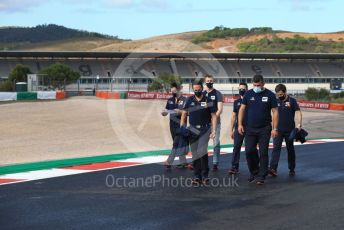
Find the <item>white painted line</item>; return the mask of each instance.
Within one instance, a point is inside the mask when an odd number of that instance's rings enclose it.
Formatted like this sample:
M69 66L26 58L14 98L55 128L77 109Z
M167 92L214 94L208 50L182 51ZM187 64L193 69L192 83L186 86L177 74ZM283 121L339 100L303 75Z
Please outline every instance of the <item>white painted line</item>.
M0 176L0 179L9 179L20 180L22 181L17 181L5 183L0 184L0 186L3 185L18 183L26 182L36 180L51 178L72 175L101 171L120 168L131 167L145 164L160 163L165 162L167 158L167 155L161 155L157 156L150 156L144 157L134 158L123 160L111 161L114 162L128 162L139 163L136 165L130 165L115 167L101 169L95 170L80 170L76 169L56 168L43 170L39 170L27 172L9 174ZM293 144L297 145L330 143L337 142L343 142L344 139L321 139L317 140L313 140L317 142L307 142L303 144L296 142ZM232 147L227 148L229 147L221 149L221 154L227 154L232 153L233 149ZM191 159L191 157L187 155L187 159ZM244 146L240 149L244 151ZM281 146L285 147L285 143Z
M76 170L68 169L52 168L54 169L40 170L20 173L10 174L0 176L0 179L10 179L29 180L36 180L49 178L62 176L73 175L86 172L90 172L92 170Z

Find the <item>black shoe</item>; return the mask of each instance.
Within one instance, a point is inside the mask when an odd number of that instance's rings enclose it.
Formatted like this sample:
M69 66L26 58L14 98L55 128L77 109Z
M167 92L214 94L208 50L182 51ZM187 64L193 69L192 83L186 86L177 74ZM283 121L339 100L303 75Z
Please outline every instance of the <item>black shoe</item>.
M260 179L256 181L256 185L264 185L265 184L265 180L261 179Z
M204 185L209 185L210 180L209 177L205 177L207 178L203 178L202 183Z
M239 170L235 168L233 168L229 170L228 173L230 175L235 175L239 174Z
M187 166L189 165L185 163L183 164L178 164L176 167L176 168L181 169L189 167Z
M277 177L278 176L277 171L278 170L273 169L269 169L269 174L273 177Z
M248 182L251 183L255 182L256 178L254 175L252 175L248 178Z
M218 166L219 165L215 164L214 163L212 171L215 172L219 171L218 170Z
M196 186L200 186L201 184L201 180L198 178L194 178L192 181L192 185Z
M166 170L170 170L172 167L170 164L166 163L165 162L164 166Z
M194 170L193 164L188 164L187 167L189 170Z
M295 171L294 170L290 170L289 172L289 176L293 177L294 175L295 177Z

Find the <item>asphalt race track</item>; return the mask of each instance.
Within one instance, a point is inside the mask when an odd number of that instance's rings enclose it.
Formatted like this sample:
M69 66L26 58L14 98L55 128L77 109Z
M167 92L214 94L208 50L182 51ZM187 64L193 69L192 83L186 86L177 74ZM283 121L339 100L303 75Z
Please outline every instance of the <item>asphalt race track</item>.
M279 176L275 178L268 177L266 185L258 186L247 182L248 174L244 156L241 157L241 172L237 180L227 176L231 154L221 157L220 172L210 173L212 186L203 187L193 187L184 180L184 185L178 178L192 178L192 171L185 169L173 169L167 172L161 164L151 164L48 179L0 186L0 229L158 229L311 229L344 229L344 142L296 146L297 161L296 176L291 179L288 175L285 147L282 152L279 169ZM146 180L146 186L124 187L129 182L139 178ZM115 178L123 178L117 185L113 183ZM150 179L156 180L153 187ZM175 185L168 178L174 178ZM160 178L162 182L156 182Z

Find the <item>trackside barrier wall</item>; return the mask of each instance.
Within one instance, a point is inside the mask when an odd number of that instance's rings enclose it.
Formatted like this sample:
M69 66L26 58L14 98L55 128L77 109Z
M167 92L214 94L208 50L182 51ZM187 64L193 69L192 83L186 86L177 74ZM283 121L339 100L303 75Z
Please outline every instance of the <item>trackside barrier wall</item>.
M339 110L344 111L344 104L333 104L325 102L313 102L309 101L299 100L298 103L301 108L308 108L324 110ZM167 93L151 92L146 92L130 91L125 94L125 98L132 99L142 99L146 100L153 99L158 99L165 100L172 96L171 95ZM102 92L100 91L96 93L96 96L101 98L108 99L118 99L117 96L110 96L114 92ZM237 99L240 97L236 96L224 96L224 103L232 103ZM121 94L125 92L119 92L120 96L119 97L120 99L124 99L124 96ZM189 96L193 94L191 94L184 94L184 96Z
M52 91L40 91L36 92L0 92L0 101L14 101L19 100L17 101L37 100L58 100L65 99L67 95L66 94L65 92L61 91L56 91L58 92Z
M15 92L0 92L0 101L13 101L17 100L17 93Z
M17 99L18 101L29 100L37 100L37 92L17 92Z

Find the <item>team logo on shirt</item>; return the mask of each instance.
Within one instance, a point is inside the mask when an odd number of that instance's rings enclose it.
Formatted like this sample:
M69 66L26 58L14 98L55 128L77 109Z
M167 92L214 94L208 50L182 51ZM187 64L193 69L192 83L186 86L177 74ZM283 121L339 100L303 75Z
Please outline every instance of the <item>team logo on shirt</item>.
M181 105L184 103L182 100L181 101L180 100L178 104Z
M210 100L215 100L216 97L214 96L209 97L212 99Z
M251 97L250 100L253 101L256 99L253 97Z
M189 105L194 106L196 104L193 102Z
M279 107L282 105L280 103L276 103L278 104L278 108Z
M205 102L201 102L201 107L207 107L207 103Z
M174 104L173 101L170 101L169 104Z
M290 102L285 102L285 106L288 107L290 107Z
M237 106L240 106L241 103L239 102L238 101Z
M268 97L262 97L262 102L267 102L268 101Z

